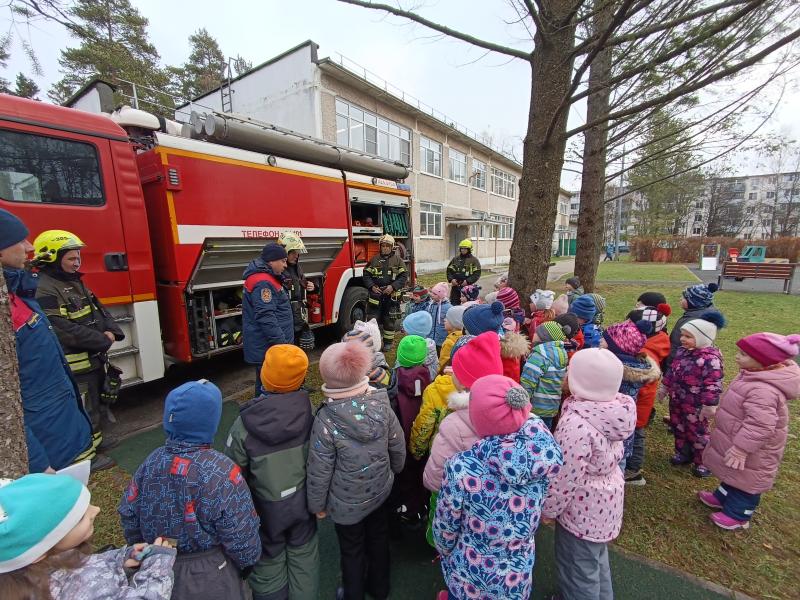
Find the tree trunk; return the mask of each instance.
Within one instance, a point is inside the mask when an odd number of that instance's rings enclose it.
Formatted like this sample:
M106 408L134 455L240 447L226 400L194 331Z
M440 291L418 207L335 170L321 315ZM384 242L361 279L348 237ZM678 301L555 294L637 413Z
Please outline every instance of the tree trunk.
M602 117L608 116L611 88L606 86L587 98L587 122L599 122L585 132L579 217L577 233L577 248L574 272L579 278L586 292L594 292L599 259L602 248L604 230L607 147L607 121L601 122ZM605 48L599 52L589 68L589 88L600 86L611 78L612 52L610 48ZM610 25L613 16L615 3L602 0L596 0L595 7L600 9L593 17L593 28L595 32L605 31ZM615 221L614 227L618 228L620 224Z
M523 148L523 175L519 184L520 191L516 216L514 237L510 251L509 281L522 298L526 298L537 288L546 287L560 188L560 181L566 142L565 136L568 110L563 110L557 118L553 131L548 140L547 133L550 123L562 100L569 91L574 59L572 55L575 32L574 24L559 26L567 17L574 3L563 0L549 2L550 13L542 15L543 30L535 33L535 49L531 55L532 81L528 127Z
M15 334L12 326L8 293L2 271L0 268L0 429L3 433L0 437L0 478L18 478L28 472L28 455L23 423L23 412L20 393Z

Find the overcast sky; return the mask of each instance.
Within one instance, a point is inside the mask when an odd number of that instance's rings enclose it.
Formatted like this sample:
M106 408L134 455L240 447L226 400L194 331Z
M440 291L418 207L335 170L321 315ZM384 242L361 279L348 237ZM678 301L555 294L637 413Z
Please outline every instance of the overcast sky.
M241 0L196 0L191 1L133 0L133 4L150 21L149 36L161 55L163 64L182 64L189 55L188 36L201 27L207 28L227 55L240 54L258 64L310 38L320 45L320 57L342 54L477 133L489 132L499 140L521 140L526 128L530 94L530 69L526 63L495 54L487 54L462 42L436 36L428 30L372 10L347 5L331 0L265 0L256 2ZM426 17L483 38L528 49L533 45L520 25L509 25L517 16L505 0L432 0L419 2ZM34 27L12 22L7 8L1 9L2 30L12 29L16 38L4 77L13 82L17 72L32 73L18 39L30 39L42 65L43 76L34 78L42 89L43 100L50 85L60 78L58 63L59 49L78 43L58 25L40 21ZM800 139L800 115L797 110L799 95L796 90L789 90L768 129ZM573 107L570 117L571 125L583 123L585 107ZM579 179L567 172L561 183L570 190L579 186ZM756 161L750 160L744 170L751 172Z

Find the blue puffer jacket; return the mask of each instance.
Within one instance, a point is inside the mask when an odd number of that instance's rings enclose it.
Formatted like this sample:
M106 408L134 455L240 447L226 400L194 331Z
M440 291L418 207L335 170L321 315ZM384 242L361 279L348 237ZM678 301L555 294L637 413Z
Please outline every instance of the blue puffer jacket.
M48 466L57 470L66 467L91 448L91 428L89 419L82 407L79 394L60 345L47 318L35 300L37 277L24 270L3 268L3 272L10 295L12 321L15 332L19 371L30 472L43 472Z
M445 340L448 334L444 324L447 311L453 306L448 300L444 300L440 303L431 302L427 309L432 318L432 328L428 337L434 340L437 347L441 347Z
M243 296L243 330L244 358L246 362L255 365L261 365L267 350L276 344L294 344L294 321L288 294L281 284L275 285L266 280L257 281L249 287L247 281L251 275L265 274L280 282L281 280L263 260L257 258L249 263L244 272L245 286Z
M593 323L586 323L581 326L581 329L584 335L584 348L598 348L602 337L602 328Z

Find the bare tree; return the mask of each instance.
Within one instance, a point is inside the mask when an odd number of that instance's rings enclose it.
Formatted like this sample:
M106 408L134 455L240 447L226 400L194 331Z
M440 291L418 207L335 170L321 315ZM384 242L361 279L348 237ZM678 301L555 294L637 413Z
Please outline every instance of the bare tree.
M768 179L768 193L772 197L767 197L765 203L768 208L769 216L769 239L788 236L797 235L800 218L800 154L800 148L795 141L783 138L768 141L763 149L763 153L767 158L766 164L772 174Z

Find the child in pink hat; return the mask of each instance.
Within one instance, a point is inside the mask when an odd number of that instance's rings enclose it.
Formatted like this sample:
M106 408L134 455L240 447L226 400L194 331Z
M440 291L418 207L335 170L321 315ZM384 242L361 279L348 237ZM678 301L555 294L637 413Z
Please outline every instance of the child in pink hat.
M527 600L531 595L535 550L534 535L538 526L548 480L558 472L563 459L559 447L542 421L530 413L528 394L513 380L501 375L488 375L475 381L471 389L469 414L481 438L467 450L454 455L446 463L433 525L433 533L448 590L439 593L439 597L465 598L501 598L505 600Z
M737 342L739 351L734 359L741 370L722 397L715 418L716 425L703 455L703 462L721 482L715 492L700 491L697 498L704 504L719 511L710 515L711 521L721 529L747 529L763 493L773 488L788 436L789 420L788 401L800 397L800 368L794 359L800 352L800 334L786 335L764 332L747 336Z
M430 288L430 296L431 302L427 309L432 318L432 327L429 336L436 343L437 357L448 334L445 324L446 314L452 306L449 300L450 286L444 282L439 282Z

